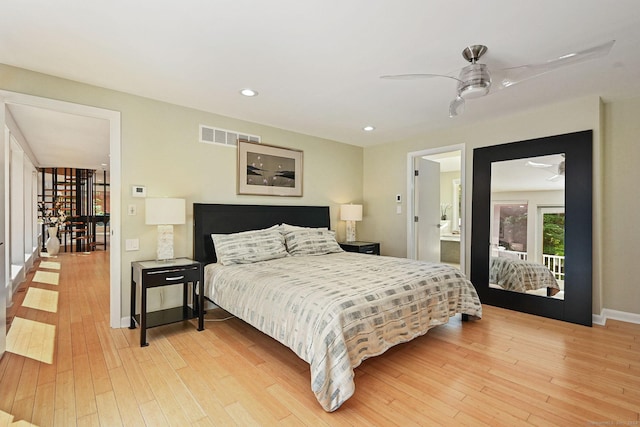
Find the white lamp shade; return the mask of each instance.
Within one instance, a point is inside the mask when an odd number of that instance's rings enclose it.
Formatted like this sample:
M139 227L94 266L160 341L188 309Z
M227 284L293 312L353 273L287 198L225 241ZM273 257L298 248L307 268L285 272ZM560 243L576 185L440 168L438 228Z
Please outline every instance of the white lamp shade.
M177 198L145 198L145 223L148 225L170 225L185 224L186 220L186 216L185 212L186 204L185 199Z
M341 205L340 214L340 219L346 221L362 221L362 205L352 204L347 205Z

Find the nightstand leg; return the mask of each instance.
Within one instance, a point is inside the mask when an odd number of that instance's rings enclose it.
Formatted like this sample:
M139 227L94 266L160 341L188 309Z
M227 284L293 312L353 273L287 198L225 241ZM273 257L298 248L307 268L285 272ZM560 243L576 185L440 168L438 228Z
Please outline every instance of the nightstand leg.
M197 298L198 314L198 331L204 330L204 284L202 279L198 280L199 288L199 294ZM194 303L195 305L195 300Z
M149 345L146 341L147 305L147 291L143 281L141 285L141 304L140 325L141 333L140 344L142 348Z

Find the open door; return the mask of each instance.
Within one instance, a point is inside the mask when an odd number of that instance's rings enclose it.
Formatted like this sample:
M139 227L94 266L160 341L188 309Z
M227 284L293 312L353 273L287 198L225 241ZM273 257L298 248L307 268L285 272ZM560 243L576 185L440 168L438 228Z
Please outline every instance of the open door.
M416 237L417 259L430 262L440 262L440 163L422 158L423 157L417 157L416 162L415 190L416 222L415 226L416 232Z

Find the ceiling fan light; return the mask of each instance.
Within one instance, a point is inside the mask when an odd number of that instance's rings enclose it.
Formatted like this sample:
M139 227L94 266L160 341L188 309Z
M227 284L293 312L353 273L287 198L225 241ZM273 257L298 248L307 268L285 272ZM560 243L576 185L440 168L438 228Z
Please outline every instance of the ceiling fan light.
M459 76L458 91L459 96L465 99L479 98L488 94L491 84L491 79L486 64L482 64L474 63L462 69Z

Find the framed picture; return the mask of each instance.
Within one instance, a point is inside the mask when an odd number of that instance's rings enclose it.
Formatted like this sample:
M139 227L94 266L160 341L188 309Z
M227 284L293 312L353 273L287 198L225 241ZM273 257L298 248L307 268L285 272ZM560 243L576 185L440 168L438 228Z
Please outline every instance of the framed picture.
M238 156L237 189L238 194L286 196L302 196L303 170L303 151L245 141L238 141Z

